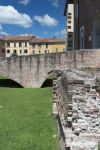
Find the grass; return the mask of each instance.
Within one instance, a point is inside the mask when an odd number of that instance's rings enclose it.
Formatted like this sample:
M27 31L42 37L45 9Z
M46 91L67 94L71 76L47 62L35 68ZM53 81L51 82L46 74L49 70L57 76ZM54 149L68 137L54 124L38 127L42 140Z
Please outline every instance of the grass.
M6 79L8 78L4 77L0 76L0 79Z
M52 108L51 109L52 103L52 90L51 88L43 89L20 89L1 88L0 91L0 149L3 150L59 150L59 144L58 137L54 138L53 135L57 134L57 129L55 121L52 116L51 114Z

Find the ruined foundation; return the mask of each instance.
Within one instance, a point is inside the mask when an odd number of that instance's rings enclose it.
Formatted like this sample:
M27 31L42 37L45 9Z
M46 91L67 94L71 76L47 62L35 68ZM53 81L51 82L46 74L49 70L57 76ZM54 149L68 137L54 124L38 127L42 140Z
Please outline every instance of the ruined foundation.
M79 70L73 69L71 70L69 69L59 73L57 73L57 75L53 82L53 113L57 120L58 126L58 131L60 139L61 147L62 150L98 150L100 142L100 83L98 71L93 72L81 69Z

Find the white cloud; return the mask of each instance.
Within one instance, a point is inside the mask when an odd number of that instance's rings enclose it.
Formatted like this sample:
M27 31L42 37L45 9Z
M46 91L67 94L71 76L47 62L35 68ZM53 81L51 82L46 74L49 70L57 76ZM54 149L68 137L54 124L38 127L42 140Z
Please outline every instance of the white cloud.
M49 0L52 4L54 7L58 7L59 5L59 0Z
M19 3L23 5L28 5L30 2L30 0L19 0Z
M55 36L60 37L64 37L65 38L67 36L66 29L64 29L55 33Z
M47 14L43 15L45 16L34 16L34 20L41 24L41 25L50 27L54 27L58 25L58 21L56 19L51 17Z
M26 15L28 14L23 14L19 12L12 6L0 6L0 24L8 24L19 25L25 28L27 28L31 26L32 24L32 20L31 20L30 16Z
M8 33L4 31L0 31L0 35L6 36L9 35Z

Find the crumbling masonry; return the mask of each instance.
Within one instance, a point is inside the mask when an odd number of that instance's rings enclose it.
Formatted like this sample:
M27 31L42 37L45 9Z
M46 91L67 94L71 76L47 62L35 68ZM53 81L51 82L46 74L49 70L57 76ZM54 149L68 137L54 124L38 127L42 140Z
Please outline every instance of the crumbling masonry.
M69 69L62 72L58 71L56 76L53 82L53 113L57 120L58 126L58 130L60 139L61 147L62 150L98 150L98 149L100 142L100 82L99 75L100 69L95 69L87 68L89 69L84 68L84 69L77 70L79 69L73 69L71 70Z

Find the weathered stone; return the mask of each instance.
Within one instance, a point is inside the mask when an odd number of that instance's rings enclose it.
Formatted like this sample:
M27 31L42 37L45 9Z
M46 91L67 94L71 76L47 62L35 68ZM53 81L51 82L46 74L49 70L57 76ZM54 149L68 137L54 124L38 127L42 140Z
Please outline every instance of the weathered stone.
M100 109L99 100L100 96L95 89L92 89L90 85L89 93L88 91L87 93L87 88L83 85L85 84L80 84L80 82L76 82L76 79L74 83L74 78L78 78L84 81L85 77L89 75L85 75L87 74L82 72L75 70L77 71L69 71L71 73L68 73L68 70L62 75L61 81L60 79L58 83L59 91L58 95L59 99L59 107L63 109L59 109L59 117L60 115L62 129L61 130L61 134L60 134L63 140L63 147L69 148L73 150L97 150L98 146L98 142L100 142L100 136L99 138L100 128ZM68 80L70 81L71 77L73 82L68 82ZM71 98L69 98L70 93L71 93ZM72 143L75 142L75 145ZM92 77L94 76L90 76L90 78ZM73 91L71 92L69 93L69 91ZM73 74L74 72L74 76ZM81 76L80 74L81 72Z

